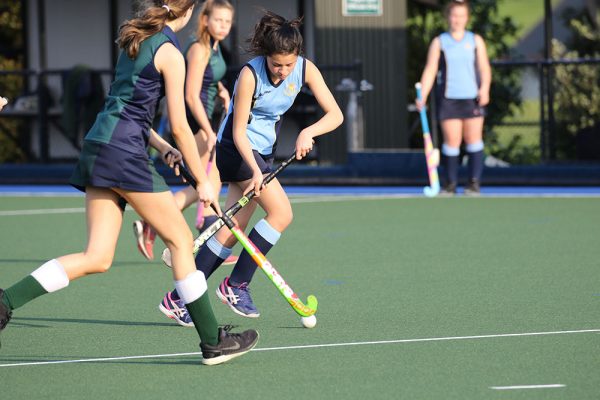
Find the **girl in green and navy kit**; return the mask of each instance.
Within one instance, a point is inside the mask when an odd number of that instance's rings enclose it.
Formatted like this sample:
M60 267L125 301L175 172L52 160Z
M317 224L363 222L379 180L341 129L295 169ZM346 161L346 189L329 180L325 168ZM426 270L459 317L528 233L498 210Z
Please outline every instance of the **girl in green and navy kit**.
M156 231L170 249L173 257L173 276L178 293L185 304L200 336L204 364L218 364L248 352L257 343L258 333L252 329L236 335L218 326L209 302L205 275L195 269L192 253L192 235L163 178L156 171L147 153L147 146L153 146L163 155L163 159L172 166L183 158L198 182L197 191L199 199L207 205L215 201L214 190L203 169L191 130L186 120L184 100L185 62L175 35L190 20L194 5L194 0L160 0L151 3L140 17L127 21L121 26L118 43L123 50L118 60L114 79L104 107L85 138L79 161L71 179L72 185L85 192L88 241L85 251L55 258L45 263L19 282L0 292L0 331L6 327L13 312L39 296L65 288L72 281L86 275L105 272L111 267L123 218L125 203L129 203ZM160 99L166 96L173 135L182 153L174 149L150 128Z

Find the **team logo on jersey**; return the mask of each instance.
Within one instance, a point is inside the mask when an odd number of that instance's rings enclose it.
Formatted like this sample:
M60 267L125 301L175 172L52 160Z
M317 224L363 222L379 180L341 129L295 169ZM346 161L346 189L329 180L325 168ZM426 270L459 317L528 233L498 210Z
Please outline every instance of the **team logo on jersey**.
M466 50L472 50L472 44L470 43L466 43L464 46Z
M298 91L296 84L292 83L290 83L285 87L284 91L285 95L290 96L295 96Z

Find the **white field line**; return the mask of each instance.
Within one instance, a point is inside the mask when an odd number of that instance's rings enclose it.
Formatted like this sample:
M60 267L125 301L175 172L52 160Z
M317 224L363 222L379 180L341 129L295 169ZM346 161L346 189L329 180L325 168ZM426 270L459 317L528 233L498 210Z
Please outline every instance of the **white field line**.
M78 207L76 208L58 208L36 209L14 210L8 210L0 211L0 217L21 216L33 215L58 214L85 213L85 207ZM316 198L303 198L291 199L291 203L308 203L323 202L338 201L361 200L367 200L388 198L407 197L405 196L394 196L396 195L386 196L320 196ZM127 207L126 211L132 211L131 207Z
M406 343L433 342L483 339L514 337L543 336L565 334L598 333L600 329L587 329L583 330L550 331L542 332L536 332L497 334L483 335L440 337L391 340L377 341L353 342L304 345L287 346L264 348L256 348L251 351L276 351L320 348L343 347L365 345L399 344ZM200 351L191 353L180 353L130 356L79 359L73 360L44 361L4 364L0 364L0 368L5 367L32 366L60 364L109 361L139 359L174 357L197 355L201 355Z
M533 389L537 389L558 388L562 388L567 386L563 384L546 384L544 385L526 385L504 386L494 386L490 387L490 389L497 390L512 390Z
M393 199L425 198L424 196L412 194L385 194L377 195L367 194L345 195L319 195L303 194L290 197L290 202L295 204L308 203L332 202L345 201L357 201L370 200ZM59 208L19 210L8 210L0 211L0 217L53 214L85 213L85 208L80 207L78 208ZM514 199L531 198L598 198L600 195L588 194L579 195L567 194L538 194L530 195L526 194L522 195L509 194L505 195L500 194L498 195L484 195L480 197L476 197L468 198L469 201L493 198L510 198ZM132 211L131 207L127 207L125 211ZM429 201L436 199L426 199ZM195 203L192 207L196 207Z
M66 208L44 209L15 210L0 211L0 216L20 216L33 215L56 214L85 213L85 207L79 207L77 208Z

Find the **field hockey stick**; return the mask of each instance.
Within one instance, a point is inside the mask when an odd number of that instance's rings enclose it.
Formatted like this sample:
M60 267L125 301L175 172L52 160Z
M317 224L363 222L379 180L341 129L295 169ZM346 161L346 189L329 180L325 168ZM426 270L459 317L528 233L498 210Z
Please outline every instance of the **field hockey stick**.
M200 247L224 225L225 225L222 219L218 219L201 233L194 241L193 248L193 254L196 255ZM239 210L249 203L251 199L255 196L255 191L252 190L244 196L243 196L224 213L230 218L234 216ZM295 160L295 152L279 165L276 170L270 173L264 178L263 183L265 185L271 181L291 163ZM167 248L163 250L162 259L165 265L168 267L172 267L170 250Z
M196 228L199 229L201 228L204 222L204 207L202 203L203 202L198 201L197 209L196 224ZM210 173L216 151L216 144L212 149L210 155L207 165L206 171L207 177Z
M238 228L227 214L223 213L220 217L236 238L256 263L267 276L295 311L302 317L307 317L315 314L317 310L318 302L314 295L308 296L306 305L302 302L273 266L245 234L242 230ZM197 187L196 181L186 168L180 165L180 171L190 186ZM218 214L215 206L211 203L213 210Z
M425 106L423 106L420 111L420 118L422 127L424 143L424 151L426 159L429 181L430 185L425 187L423 190L424 194L428 197L434 197L439 193L440 189L439 177L438 176L437 167L439 160L439 152L436 160L436 151L433 146L430 133ZM417 98L420 102L422 98L421 93L421 83L415 83Z
M196 228L200 230L204 223L204 206L199 200L197 205ZM206 171L207 176L209 176L216 152L216 141L211 151ZM218 125L220 126L224 120L227 114L227 110L223 107L220 108L221 113Z

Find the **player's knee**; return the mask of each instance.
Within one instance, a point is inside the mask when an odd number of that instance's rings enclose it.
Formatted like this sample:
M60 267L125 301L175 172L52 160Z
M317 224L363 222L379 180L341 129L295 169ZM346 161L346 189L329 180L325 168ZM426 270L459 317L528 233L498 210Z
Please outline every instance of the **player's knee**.
M112 265L113 257L108 255L100 254L90 254L89 259L90 261L88 271L90 273L104 273L108 271Z
M276 215L268 215L266 219L273 228L277 231L281 233L292 223L293 219L293 213L291 208L287 209L287 210L280 212Z
M282 229L282 231L288 227L292 222L294 217L293 214L292 210L290 209L284 216L284 222L285 226Z
M188 228L180 232L176 235L168 237L163 238L164 243L169 249L172 253L183 250L188 251L193 248L193 237L191 232Z

